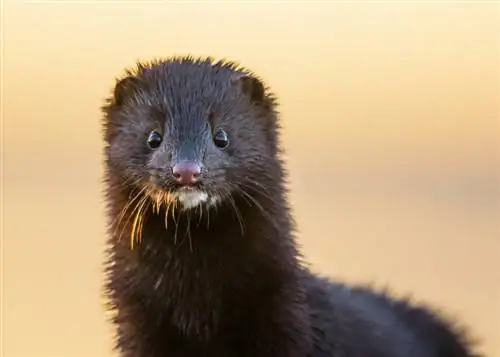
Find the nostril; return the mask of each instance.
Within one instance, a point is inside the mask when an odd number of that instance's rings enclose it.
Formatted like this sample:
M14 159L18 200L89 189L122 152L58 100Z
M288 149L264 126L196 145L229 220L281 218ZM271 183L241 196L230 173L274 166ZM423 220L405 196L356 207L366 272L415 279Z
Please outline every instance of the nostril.
M201 174L201 166L195 162L189 161L184 161L176 164L172 167L172 175L175 180L179 183L183 185L187 185L196 183L199 178Z

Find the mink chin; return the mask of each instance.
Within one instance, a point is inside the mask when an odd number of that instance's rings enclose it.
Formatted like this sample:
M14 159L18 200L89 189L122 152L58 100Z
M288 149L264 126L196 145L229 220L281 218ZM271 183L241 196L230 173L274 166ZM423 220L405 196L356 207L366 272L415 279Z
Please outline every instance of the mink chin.
M105 183L109 230L106 290L116 332L116 348L122 357L246 357L328 357L474 357L471 344L463 331L433 310L366 287L350 286L313 274L303 263L295 242L294 225L287 199L286 176L279 143L279 126L276 98L257 75L233 62L187 56L141 63L117 80L112 94L103 107L103 134L105 145Z

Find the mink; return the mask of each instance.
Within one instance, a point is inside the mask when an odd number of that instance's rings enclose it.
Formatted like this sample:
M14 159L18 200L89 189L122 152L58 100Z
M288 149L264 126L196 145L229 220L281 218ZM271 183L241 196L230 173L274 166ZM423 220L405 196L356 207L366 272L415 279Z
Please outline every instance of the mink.
M117 79L112 92L102 107L105 168L105 193L109 229L105 286L116 334L115 348L122 357L475 357L468 335L434 310L368 287L349 285L314 273L306 266L296 243L295 225L287 196L287 177L280 138L280 125L277 98L259 76L235 62L207 57L180 56L139 63Z

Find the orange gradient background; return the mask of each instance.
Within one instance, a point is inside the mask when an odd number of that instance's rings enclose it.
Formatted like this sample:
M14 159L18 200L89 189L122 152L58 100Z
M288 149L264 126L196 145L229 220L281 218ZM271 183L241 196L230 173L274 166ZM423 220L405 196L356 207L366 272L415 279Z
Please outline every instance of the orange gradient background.
M177 3L138 1L3 1L2 73L3 253L3 357L112 357L111 336L100 301L105 227L102 187L102 148L99 107L122 69L141 59L189 53L234 59L260 74L280 97L286 159L290 173L291 198L303 252L316 271L350 281L388 285L399 294L409 293L462 319L482 342L482 350L492 357L500 357L500 347L499 106L499 3L402 2L330 3Z

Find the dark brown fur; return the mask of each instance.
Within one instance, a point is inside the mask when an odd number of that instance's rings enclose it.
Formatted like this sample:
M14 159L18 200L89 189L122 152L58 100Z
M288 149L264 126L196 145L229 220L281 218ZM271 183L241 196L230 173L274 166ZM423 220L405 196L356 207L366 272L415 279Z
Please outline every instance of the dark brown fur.
M117 348L123 357L307 357L311 356L354 357L471 357L465 338L427 309L416 307L368 289L352 288L316 276L301 265L293 234L294 228L286 197L286 177L280 157L276 100L260 79L247 70L229 62L183 57L141 64L118 81L112 96L103 108L106 169L106 191L110 228L107 292L111 301L110 308L116 310ZM164 201L157 213L148 199L142 215L141 241L131 249L129 237L132 227L134 204L127 206L154 175L157 189L171 192L175 190L169 171L175 160L186 157L203 163L201 190L222 197L217 207L202 206L196 209L171 211ZM159 129L165 136L165 142L154 154L145 144L149 131ZM211 142L214 129L222 126L229 136L229 147L219 151ZM126 212L123 219L118 219L121 212Z

